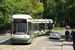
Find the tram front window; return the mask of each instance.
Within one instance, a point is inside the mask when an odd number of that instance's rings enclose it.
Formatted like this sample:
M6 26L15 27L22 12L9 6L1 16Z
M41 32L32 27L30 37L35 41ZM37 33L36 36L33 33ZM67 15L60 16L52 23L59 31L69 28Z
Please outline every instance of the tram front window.
M26 23L22 22L14 22L13 25L13 34L18 34L16 33L20 34L23 33L21 34L26 34L27 30L27 23L25 22Z

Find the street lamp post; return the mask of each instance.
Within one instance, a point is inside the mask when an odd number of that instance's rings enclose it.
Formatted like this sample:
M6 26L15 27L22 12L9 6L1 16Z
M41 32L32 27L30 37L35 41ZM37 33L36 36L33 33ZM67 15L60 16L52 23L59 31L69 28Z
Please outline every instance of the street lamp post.
M64 28L65 21L63 21L63 26Z
M43 17L43 12L41 12L41 20ZM40 1L43 3L43 0Z

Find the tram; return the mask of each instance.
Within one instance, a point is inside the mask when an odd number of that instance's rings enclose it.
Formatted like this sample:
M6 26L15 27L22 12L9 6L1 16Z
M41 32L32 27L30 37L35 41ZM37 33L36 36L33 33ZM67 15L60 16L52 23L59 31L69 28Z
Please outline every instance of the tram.
M21 14L15 14L17 15L13 15L12 18L12 27L11 38L11 42L12 44L17 43L31 43L35 36L35 34L33 33L35 33L32 22L33 18L29 15Z
M36 26L36 34L35 32L36 36L48 34L48 32L50 32L53 28L53 20L51 19L33 19L33 22Z

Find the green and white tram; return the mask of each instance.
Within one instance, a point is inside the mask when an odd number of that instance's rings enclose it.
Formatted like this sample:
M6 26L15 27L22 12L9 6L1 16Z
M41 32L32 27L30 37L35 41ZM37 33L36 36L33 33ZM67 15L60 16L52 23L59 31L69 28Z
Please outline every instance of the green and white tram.
M36 29L37 31L36 32L37 36L46 34L53 29L53 20L49 19L33 19L33 23L36 25Z
M12 18L12 30L11 37L11 41L12 45L14 43L31 43L34 37L34 32L32 28L32 20L33 20L31 16L30 15L20 14L15 14L17 15L13 15Z

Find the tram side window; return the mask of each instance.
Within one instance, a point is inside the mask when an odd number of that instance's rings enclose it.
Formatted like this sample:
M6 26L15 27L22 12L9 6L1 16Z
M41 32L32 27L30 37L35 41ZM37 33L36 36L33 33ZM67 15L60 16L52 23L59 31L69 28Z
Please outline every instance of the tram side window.
M51 29L53 29L53 23L51 23Z
M37 24L35 24L35 30L37 30Z
M50 22L48 25L48 29L50 29Z
M32 24L32 30L35 30L33 31L37 30L37 24Z
M44 30L45 28L45 26L44 28L45 24L40 24L40 29Z
M29 22L28 25L28 33L29 35L29 31L31 30L31 22Z
M48 29L53 29L53 24L51 23L48 24Z
M34 30L34 26L35 27L33 23L32 25L32 30Z

